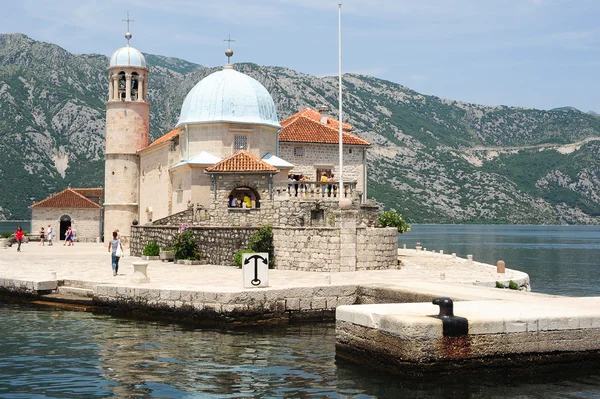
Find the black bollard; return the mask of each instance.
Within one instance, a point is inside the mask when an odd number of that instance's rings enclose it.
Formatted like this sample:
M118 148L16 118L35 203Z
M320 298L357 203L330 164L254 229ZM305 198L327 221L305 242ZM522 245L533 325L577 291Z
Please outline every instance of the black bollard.
M468 335L468 321L465 317L454 316L453 309L453 302L451 298L446 297L434 298L432 303L439 306L440 310L438 316L432 316L441 320L442 320L443 326L443 337L455 337Z

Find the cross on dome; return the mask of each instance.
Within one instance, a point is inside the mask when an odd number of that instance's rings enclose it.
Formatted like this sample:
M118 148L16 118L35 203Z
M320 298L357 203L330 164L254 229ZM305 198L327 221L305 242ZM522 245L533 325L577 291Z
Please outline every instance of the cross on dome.
M230 66L230 58L233 54L233 51L230 44L231 42L235 42L235 40L231 39L230 35L228 35L228 39L223 39L223 41L227 41L228 43L228 48L225 52L225 56L226 55L228 59L227 61L227 65Z
M132 35L130 32L130 25L129 27L130 22L135 22L135 21L129 18L129 13L127 13L127 19L124 19L121 21L126 22L127 22L127 31L125 35L125 37L127 40L128 45L129 45L129 41L132 37Z

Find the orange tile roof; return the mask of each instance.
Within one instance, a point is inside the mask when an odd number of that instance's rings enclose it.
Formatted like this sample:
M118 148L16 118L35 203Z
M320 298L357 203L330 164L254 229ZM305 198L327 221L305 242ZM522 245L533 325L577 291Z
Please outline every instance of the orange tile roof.
M83 195L76 191L77 189L68 188L58 193L54 194L43 200L35 203L30 206L32 208L36 207L57 208L81 208L100 209L101 205L87 198Z
M103 189L101 188L72 188L74 191L86 197L97 197L102 198L103 193Z
M279 136L279 142L285 142L321 143L334 144L339 144L339 131L311 118L301 115L285 125L282 122L283 129ZM360 145L369 146L371 143L353 134L342 131L343 144L354 145Z
M170 140L175 137L179 134L179 129L174 129L155 140L146 147L138 151L139 152L159 144Z
M205 169L208 172L276 172L278 169L245 150L239 150L234 154L211 166Z
M291 116L280 122L281 126L285 127L291 123L300 116L304 116L309 118L317 122L321 123L321 114L316 110L309 108L305 108L305 109ZM327 120L325 125L339 131L339 121L327 115ZM342 123L342 130L349 132L353 130L353 126L347 123Z

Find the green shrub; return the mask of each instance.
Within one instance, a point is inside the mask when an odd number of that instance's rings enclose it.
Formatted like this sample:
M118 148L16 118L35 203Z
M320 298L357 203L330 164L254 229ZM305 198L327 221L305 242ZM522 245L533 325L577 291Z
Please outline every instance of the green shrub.
M252 252L264 252L268 253L269 257L269 266L274 264L273 232L271 224L263 226L255 233L249 238L249 247Z
M383 227L397 227L399 234L402 234L410 229L410 224L406 223L403 218L401 214L399 214L395 210L383 212L380 216L378 220L379 224Z
M496 288L500 288L504 289L505 287L505 286L502 282L496 281Z
M512 280L510 280L509 283L509 289L514 290L519 290L519 285L515 282Z
M12 237L12 234L10 233L2 233L1 235L0 233L0 238L8 238Z
M243 254L247 253L251 253L256 252L250 249L245 249L238 251L234 256L234 263L235 265L240 267L242 266L243 258Z
M160 248L156 241L151 241L146 244L143 250L143 255L148 256L159 256Z
M179 230L179 233L174 234L173 245L175 259L178 260L182 259L185 260L201 260L201 255L197 248L196 240L191 229L189 229L187 224L183 224Z

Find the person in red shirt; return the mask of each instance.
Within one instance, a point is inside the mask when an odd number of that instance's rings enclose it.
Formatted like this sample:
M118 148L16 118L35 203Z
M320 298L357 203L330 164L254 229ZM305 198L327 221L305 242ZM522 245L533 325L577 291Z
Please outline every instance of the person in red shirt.
M13 235L14 235L17 241L18 245L17 252L18 252L22 251L20 250L24 235L24 231L22 230L21 226L18 226L17 229Z

